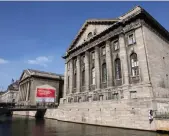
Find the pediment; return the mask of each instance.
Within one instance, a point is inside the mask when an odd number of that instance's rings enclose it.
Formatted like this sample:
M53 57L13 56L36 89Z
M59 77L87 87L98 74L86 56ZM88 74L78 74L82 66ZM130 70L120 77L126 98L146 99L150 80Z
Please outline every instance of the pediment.
M75 48L79 46L83 43L90 39L91 38L99 34L104 31L110 27L116 22L119 21L115 19L111 19L109 20L87 20L83 25L79 31L77 35L71 45L69 49L67 50Z
M24 70L20 78L20 82L21 81L30 76L30 74L25 70Z

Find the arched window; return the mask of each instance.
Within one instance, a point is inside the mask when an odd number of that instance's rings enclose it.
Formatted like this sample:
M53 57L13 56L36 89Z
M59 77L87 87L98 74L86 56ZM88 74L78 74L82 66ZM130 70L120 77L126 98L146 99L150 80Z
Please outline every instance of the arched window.
M121 79L121 62L119 58L118 57L115 61L115 78L117 79Z
M102 82L106 82L107 80L107 70L106 63L103 63L102 66Z
M77 76L76 78L77 74L75 72L74 74L74 88L76 88L76 82Z
M131 70L131 74L132 76L136 76L139 75L139 66L138 62L137 55L136 53L132 53L130 56Z
M93 32L89 32L87 36L87 38L91 38L93 36L92 33Z
M91 76L92 74L91 80L91 84L94 85L95 85L95 68L93 66L92 70L91 74L92 72Z
M82 86L85 86L85 70L83 70L82 73Z
M67 83L68 81L67 86L68 90L69 88L70 80L69 82L70 79L68 75Z

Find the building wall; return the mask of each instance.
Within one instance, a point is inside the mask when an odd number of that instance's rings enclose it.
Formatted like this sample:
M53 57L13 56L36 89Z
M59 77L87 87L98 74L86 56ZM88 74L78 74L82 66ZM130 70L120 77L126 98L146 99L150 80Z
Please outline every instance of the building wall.
M2 102L16 102L18 95L18 91L8 91L2 95L0 95L0 101ZM15 101L13 101L13 100L14 100Z
M60 89L59 86L59 81L55 80L57 79L50 80L52 79L37 78L34 77L32 80L31 86L30 101L31 104L36 104L36 90L37 86L46 85L48 85L56 89L57 96L55 100L56 102L57 103L58 103L59 93L61 93L59 89Z
M60 120L84 123L101 125L121 127L140 129L151 130L155 130L154 122L151 124L149 124L148 113L149 115L149 110L154 108L154 104L152 101L152 87L150 83L149 71L148 69L146 53L142 30L141 26L137 28L130 31L126 31L125 34L121 34L117 37L113 38L119 40L119 45L120 49L117 51L113 51L109 41L106 41L106 59L105 59L107 66L108 79L105 87L102 87L101 72L101 64L103 59L101 55L100 49L101 45L95 45L99 48L94 48L95 54L95 58L96 76L96 88L93 90L82 92L76 88L76 93L73 93L64 89L68 92L62 100L56 117ZM138 58L139 68L139 80L135 83L131 82L131 69L130 56L133 52L137 54ZM122 73L122 85L115 85L115 74L114 61L118 55L121 61ZM133 32L135 37L136 42L132 45L128 45L127 36ZM111 92L111 96L114 93L118 93L118 98L114 98L108 101L108 93ZM72 77L73 68L71 63L70 70L64 73L68 74ZM82 98L82 101L77 102L74 101L76 95ZM86 95L90 99L86 102L83 101ZM70 91L72 86L70 81L69 86ZM97 100L93 100L95 95L97 95ZM71 101L67 100L70 98L74 99ZM112 71L112 75L111 77L110 71ZM91 72L88 76L91 77ZM80 83L78 79L77 84ZM68 61L71 62L72 60Z
M151 81L153 89L153 95L155 99L156 97L157 103L156 110L160 112L169 112L169 105L168 101L169 95L169 78L168 80L169 72L169 41L165 40L162 36L159 35L159 32L156 31L147 25L144 25L143 28L144 37L147 51L148 62L149 66L150 72ZM167 104L168 106L165 105Z

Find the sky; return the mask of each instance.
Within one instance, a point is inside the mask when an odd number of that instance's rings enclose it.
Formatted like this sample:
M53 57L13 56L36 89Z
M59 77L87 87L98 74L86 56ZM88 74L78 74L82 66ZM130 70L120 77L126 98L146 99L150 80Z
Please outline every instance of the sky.
M55 1L51 2L24 2L0 2L0 89L6 89L11 82L12 78L15 80L19 79L24 69L28 69L28 68L57 73L58 74L64 74L64 60L61 56L65 54L66 50L70 45L72 41L83 24L87 19L96 18L115 18L123 14L138 5L142 6L145 10L149 12L158 22L168 30L169 30L169 2L126 2L92 2L88 1L84 2L78 1L80 2L59 2Z

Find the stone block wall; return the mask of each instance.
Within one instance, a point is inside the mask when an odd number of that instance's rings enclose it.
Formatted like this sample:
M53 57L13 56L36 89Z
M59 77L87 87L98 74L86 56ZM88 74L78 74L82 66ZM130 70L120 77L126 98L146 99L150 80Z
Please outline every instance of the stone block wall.
M36 104L36 98L35 100L36 94L36 87L39 86L44 85L48 85L54 87L56 90L57 95L56 100L57 104L58 102L59 97L57 96L61 95L58 93L62 93L62 88L59 88L59 81L58 81L55 79L51 80L51 79L35 78L33 78L31 86L30 95L30 103L32 104Z
M108 100L110 101L91 102L91 103L86 102L82 103L66 104L61 104L58 109L54 110L47 111L45 117L50 118L55 118L59 120L66 121L81 123L91 124L107 126L118 127L149 130L155 130L155 125L153 121L151 125L149 122L148 116L149 110L152 106L152 103L150 99L144 99L134 99L129 101L129 100L114 101Z

